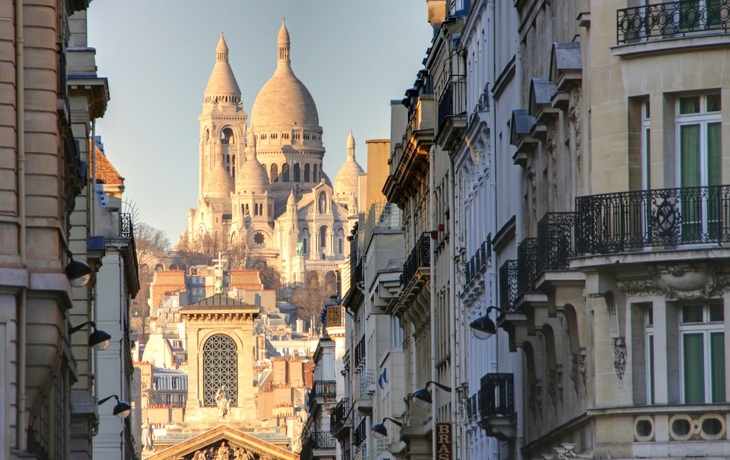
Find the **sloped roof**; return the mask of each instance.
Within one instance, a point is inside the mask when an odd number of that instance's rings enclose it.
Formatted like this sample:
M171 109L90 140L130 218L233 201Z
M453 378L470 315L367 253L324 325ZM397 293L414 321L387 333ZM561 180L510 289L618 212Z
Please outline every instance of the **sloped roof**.
M123 185L125 180L111 163L103 152L99 148L95 146L96 151L96 155L92 156L91 163L92 171L94 166L94 158L96 161L96 175L97 183L109 185Z

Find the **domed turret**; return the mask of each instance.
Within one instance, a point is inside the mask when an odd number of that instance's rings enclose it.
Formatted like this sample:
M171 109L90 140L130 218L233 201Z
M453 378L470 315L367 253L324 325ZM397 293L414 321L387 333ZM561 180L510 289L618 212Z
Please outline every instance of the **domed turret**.
M238 169L235 186L236 193L241 193L246 192L260 194L271 190L271 185L268 176L264 167L257 159L256 144L256 137L253 131L250 132L248 148L246 152L246 162Z
M228 61L228 48L224 38L223 32L221 32L221 36L218 44L216 48L216 63L210 77L204 93L204 103L232 103L237 105L240 101L241 96L241 92Z
M296 128L314 130L320 132L318 113L315 102L307 88L294 74L291 68L289 32L283 23L278 35L278 59L276 71L258 94L251 110L251 127L261 132L262 128L282 127L288 129Z
M356 195L358 190L358 178L364 171L356 161L355 156L355 141L351 129L347 141L347 159L344 165L342 166L337 174L334 185L334 191L336 196Z
M228 172L223 167L221 163L216 163L207 176L203 188L203 195L212 198L230 198L230 194L234 189L234 180Z

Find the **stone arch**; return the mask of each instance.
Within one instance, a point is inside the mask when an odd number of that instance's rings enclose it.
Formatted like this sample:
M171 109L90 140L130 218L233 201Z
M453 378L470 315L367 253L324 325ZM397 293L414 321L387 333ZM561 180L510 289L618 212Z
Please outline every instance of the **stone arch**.
M319 213L323 214L327 212L327 196L326 192L322 191L320 191L318 195L317 203L318 211Z
M236 144L236 138L233 130L229 127L225 127L221 130L220 135L220 140L222 144Z
M324 278L324 288L328 291L333 292L337 292L337 274L334 270L330 270L325 273Z
M308 163L304 165L304 182L306 183L310 182L310 163L309 165Z
M276 163L272 163L270 167L270 182L273 183L278 181L278 166Z
M326 252L327 248L327 237L328 229L326 225L323 225L319 228L318 233L318 253L319 251L323 252Z
M310 232L308 227L303 227L300 231L300 241L302 241L303 249L302 253L303 255L307 255L309 253L311 238Z
M345 235L344 231L340 226L335 232L335 247L337 255L344 255L345 249Z

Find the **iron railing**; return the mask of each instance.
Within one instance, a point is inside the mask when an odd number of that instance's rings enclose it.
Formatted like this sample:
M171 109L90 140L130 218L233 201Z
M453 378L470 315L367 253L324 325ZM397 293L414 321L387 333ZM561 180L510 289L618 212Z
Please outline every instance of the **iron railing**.
M537 265L536 272L538 275L547 270L564 270L569 268L569 259L575 256L574 245L575 213L569 212L548 212L542 217L538 223L537 232Z
M359 368L365 364L366 355L366 351L365 336L363 336L355 347L354 356L353 354L354 361L354 365L355 369Z
M535 292L535 285L537 262L537 238L526 238L518 245L517 252L517 297L528 292Z
M488 373L481 377L480 382L480 389L478 393L479 409L479 416L482 418L498 415L506 416L514 413L514 379L512 373Z
M366 419L362 418L360 422L354 431L353 445L358 446L364 442L367 436L366 423Z
M487 240L482 243L475 253L467 263L465 269L465 284L469 284L482 270L486 268L488 260L491 258L491 234Z
M326 310L326 314L325 318L326 322L326 327L345 327L345 306L328 306Z
M331 426L330 433L335 435L342 429L348 426L351 426L350 409L351 406L349 398L342 398L331 412Z
M336 381L326 380L315 380L313 386L310 390L309 394L309 398L310 404L318 398L323 399L325 403L329 402L333 402L336 398Z
M469 117L466 130L468 131L470 127L476 118L479 112L490 112L489 97L489 82L485 86L485 87Z
M445 83L443 90L439 98L437 116L438 126L440 129L447 117L466 114L467 109L466 100L467 87L466 86L466 75L451 75Z
M628 249L638 249L650 247L671 247L694 244L721 243L730 242L730 185L695 187L647 190L576 197L576 252L583 254L618 252Z
M313 450L326 450L335 449L337 443L335 438L327 432L308 431L303 433L302 440L302 448L300 454L300 459L311 459L314 455Z
M122 238L133 238L133 224L132 217L131 213L119 213L119 236Z
M619 9L617 11L617 44L623 44L673 38L680 38L696 34L705 34L709 32L724 34L728 32L730 24L730 0L683 0Z
M499 271L500 306L500 311L511 311L515 309L515 303L517 296L517 280L518 264L517 260L508 260L503 263Z
M478 399L478 393L471 396L466 400L467 418L470 421L476 419L479 414Z
M403 271L400 277L400 283L403 288L408 285L419 269L423 268L430 267L430 235L427 233L423 233L409 255L404 262Z

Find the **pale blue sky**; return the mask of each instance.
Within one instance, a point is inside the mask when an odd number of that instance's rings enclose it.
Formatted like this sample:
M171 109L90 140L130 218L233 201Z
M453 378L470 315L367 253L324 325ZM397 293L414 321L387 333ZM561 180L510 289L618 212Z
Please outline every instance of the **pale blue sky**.
M273 73L276 65L276 37L284 14L291 37L292 70L307 87L316 101L326 149L324 171L333 179L346 157L345 141L351 127L356 138L358 161L365 167L366 139L389 138L390 99L400 99L414 81L433 33L426 19L426 0L151 0L94 0L88 10L89 46L97 48L98 75L108 77L111 97L105 117L97 122L97 135L101 135L107 156L126 180L125 197L136 203L141 220L165 231L174 245L187 224L187 209L197 207L199 123L203 93L215 61L215 48L221 31L225 31L230 63L242 92L244 109L249 115L256 94Z

